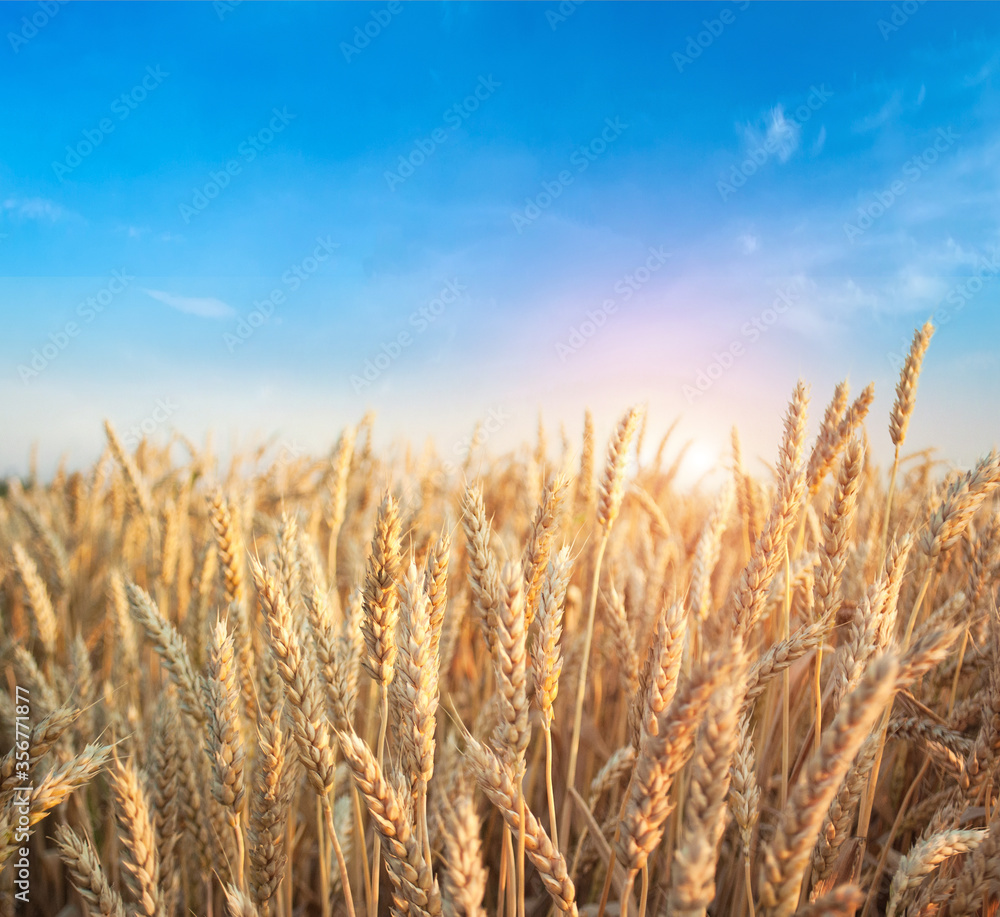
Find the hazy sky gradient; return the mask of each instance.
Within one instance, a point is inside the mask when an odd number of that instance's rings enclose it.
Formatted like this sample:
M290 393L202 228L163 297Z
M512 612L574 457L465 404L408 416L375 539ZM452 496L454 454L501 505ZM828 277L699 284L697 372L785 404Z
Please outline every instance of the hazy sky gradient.
M0 132L0 403L4 404L0 473L23 469L33 440L49 469L64 451L81 463L98 454L104 416L125 430L171 405L158 431L245 441L270 435L305 448L324 448L371 406L383 437L435 438L447 456L491 409L507 417L488 447L500 451L533 434L540 408L555 441L560 419L576 444L586 404L594 407L603 435L628 403L650 403L650 442L680 414L682 438L698 438L693 469L713 460L737 422L751 453L773 458L784 404L799 374L812 384L814 425L837 380L848 374L856 392L871 379L879 390L870 425L882 457L897 365L914 328L932 314L945 319L929 351L908 446L937 445L943 457L967 464L997 442L1000 395L1000 171L1000 8L993 4L546 3L520 4L74 3L47 17L48 4L2 4L0 70L5 112ZM734 343L733 364L696 399L685 392ZM277 303L259 328L240 324L275 290ZM603 325L579 347L589 310ZM362 389L366 360L388 367ZM392 359L378 355L402 334L410 335ZM768 314L779 293L790 292L791 307ZM128 285L103 295L116 270Z

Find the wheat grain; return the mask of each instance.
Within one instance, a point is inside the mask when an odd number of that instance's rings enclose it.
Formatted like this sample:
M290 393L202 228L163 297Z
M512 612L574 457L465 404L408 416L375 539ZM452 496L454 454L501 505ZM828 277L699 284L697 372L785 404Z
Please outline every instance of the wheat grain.
M124 864L130 876L129 884L138 906L139 912L147 917L157 917L160 910L159 869L153 824L146 795L134 765L128 759L124 762L116 758L110 776L117 804L117 812L123 845L128 854Z
M90 844L64 825L60 825L56 831L55 839L74 885L87 905L103 917L125 917L125 908L120 896L109 884L102 868L99 857Z
M890 434L893 444L898 448L903 444L915 404L916 388L924 357L935 329L929 320L923 327L915 332L910 350L901 372L899 381L896 388L896 397L890 418Z
M765 849L760 898L766 917L789 917L795 910L802 879L825 812L849 765L894 689L898 665L891 657L884 657L872 664L864 679L846 698L836 718L824 732L821 745L801 775L782 815L775 838Z

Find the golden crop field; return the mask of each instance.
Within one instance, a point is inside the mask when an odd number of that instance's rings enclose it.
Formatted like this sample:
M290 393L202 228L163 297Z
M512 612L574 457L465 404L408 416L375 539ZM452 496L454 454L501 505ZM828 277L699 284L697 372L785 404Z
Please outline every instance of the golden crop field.
M372 417L344 430L332 454L262 463L263 450L227 464L181 437L128 451L109 423L105 453L90 469L61 468L50 481L8 479L0 505L0 642L7 682L0 701L0 914L109 917L377 917L544 917L555 912L590 917L995 914L1000 876L1000 624L996 604L1000 537L1000 454L961 470L905 447L920 369L934 329L917 330L889 418L869 415L874 388L818 394L794 387L771 474L752 474L735 429L722 487L681 487L676 480L683 448L667 434L655 450L643 439L661 420L631 408L612 431L596 430L588 412L581 440L553 449L540 426L536 442L498 458L474 450L453 473L431 452L381 453L372 446ZM898 458L890 469L874 464L869 441L889 437ZM29 861L33 894L22 908L17 894Z

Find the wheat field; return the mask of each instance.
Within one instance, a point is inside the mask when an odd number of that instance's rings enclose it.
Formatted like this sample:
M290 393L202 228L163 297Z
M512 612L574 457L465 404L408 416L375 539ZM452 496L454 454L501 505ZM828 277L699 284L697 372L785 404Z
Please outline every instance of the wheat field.
M589 917L995 914L1000 874L1000 625L996 603L1000 537L1000 456L995 450L967 471L904 448L921 366L934 329L917 329L889 419L869 416L875 390L839 385L810 428L808 388L793 388L772 473L751 474L735 429L721 487L679 487L682 451L668 433L654 450L642 442L657 420L631 408L606 438L586 415L582 441L551 448L540 424L537 441L498 459L473 451L455 474L431 453L380 454L372 446L372 417L344 430L332 454L263 463L264 450L222 463L182 437L128 452L109 423L105 453L91 468L6 484L0 506L0 643L7 683L0 704L0 915L182 917L377 917L545 917L556 912ZM889 437L896 455L890 470L875 466L869 439Z

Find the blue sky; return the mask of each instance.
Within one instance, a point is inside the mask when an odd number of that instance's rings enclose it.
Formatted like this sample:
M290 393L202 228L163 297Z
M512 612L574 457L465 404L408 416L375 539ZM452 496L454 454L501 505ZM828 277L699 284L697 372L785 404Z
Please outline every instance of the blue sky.
M384 437L434 438L447 456L490 410L504 419L488 447L501 450L534 433L538 412L577 441L584 405L593 406L604 431L630 402L649 402L651 437L681 414L683 436L696 439L694 470L713 461L737 422L751 452L772 458L784 404L799 374L812 384L814 423L839 378L878 385L871 426L879 453L900 354L916 326L932 315L944 319L928 356L909 443L967 464L996 442L1000 375L1000 232L1000 95L1000 8L993 4L600 3L73 3L11 3L0 6L0 79L5 105L0 141L0 396L5 406L0 471L22 468L33 440L49 466L65 451L80 462L97 455L104 416L125 430L138 424L241 443L268 435L301 448L322 448L371 406Z

